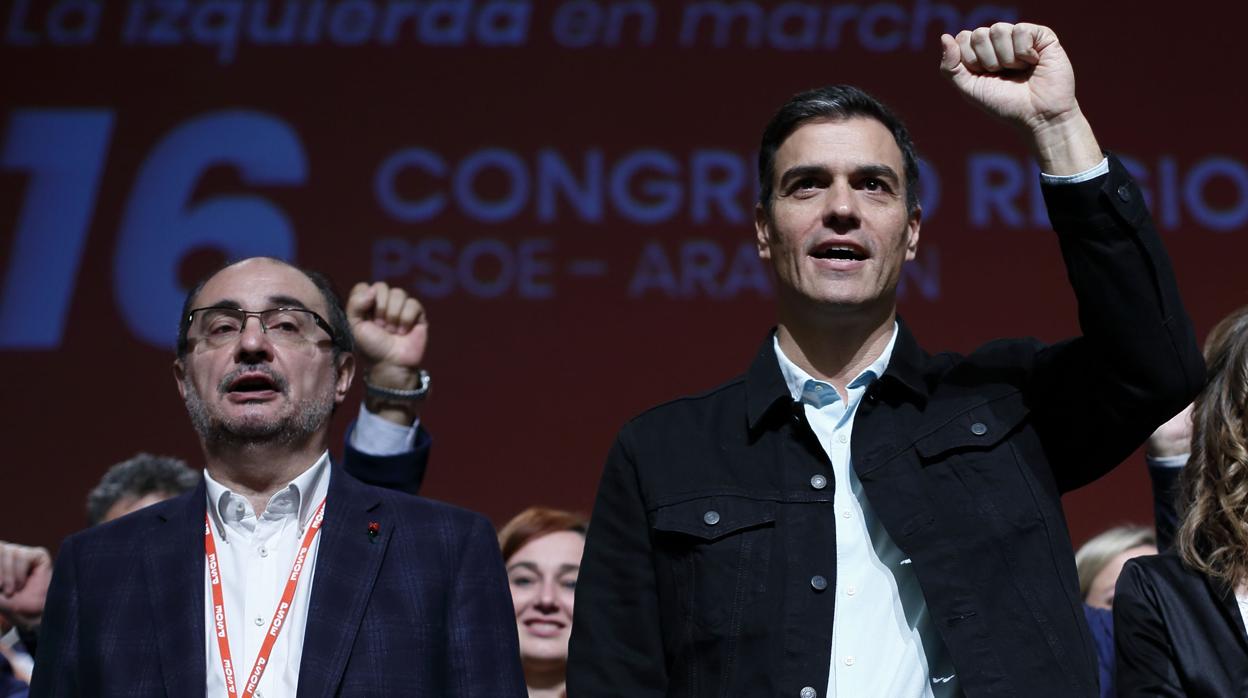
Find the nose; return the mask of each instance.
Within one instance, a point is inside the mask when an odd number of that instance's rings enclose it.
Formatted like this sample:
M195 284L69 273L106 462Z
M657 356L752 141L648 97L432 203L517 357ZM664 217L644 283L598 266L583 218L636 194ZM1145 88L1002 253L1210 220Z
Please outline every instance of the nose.
M260 360L266 360L272 358L272 346L258 316L254 316L256 322L251 324L252 316L247 314L244 318L235 350L236 359L241 363L256 363Z
M854 190L847 181L839 180L828 187L824 194L823 222L825 227L839 233L846 233L859 227L860 223L858 204Z
M535 608L541 612L550 613L556 612L559 608L558 597L556 591L557 580L547 579L542 582L539 591L538 597L535 604Z

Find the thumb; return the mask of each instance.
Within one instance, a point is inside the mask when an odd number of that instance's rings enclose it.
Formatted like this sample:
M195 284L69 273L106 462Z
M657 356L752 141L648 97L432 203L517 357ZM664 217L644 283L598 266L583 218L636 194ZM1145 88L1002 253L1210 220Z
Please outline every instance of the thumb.
M941 56L940 69L943 74L959 87L965 89L973 77L963 63L961 49L954 37L946 33L941 35Z

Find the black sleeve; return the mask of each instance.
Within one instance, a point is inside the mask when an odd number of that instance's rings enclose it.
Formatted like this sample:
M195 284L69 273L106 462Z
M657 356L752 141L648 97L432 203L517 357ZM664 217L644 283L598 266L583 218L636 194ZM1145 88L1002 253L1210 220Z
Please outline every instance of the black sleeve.
M1148 466L1149 474L1152 487L1157 547L1160 552L1164 552L1171 548L1180 523L1177 507L1179 492L1179 481L1182 471L1181 467Z
M1157 591L1137 564L1128 560L1117 582L1113 607L1116 665L1116 684L1119 697L1149 696L1181 698L1185 696L1176 668L1176 656L1170 637L1156 601Z
M411 494L418 494L426 472L432 438L422 425L418 427L417 437L413 450L393 456L375 456L364 453L354 448L351 443L351 436L355 425L354 421L346 433L343 466L347 473L368 484Z
M1082 337L1041 350L1028 392L1038 429L1044 438L1059 489L1064 492L1091 482L1127 458L1157 426L1187 405L1204 384L1204 363L1190 320L1183 306L1171 265L1144 202L1143 194L1118 160L1110 154L1108 174L1082 183L1044 186L1045 198L1076 300Z
M598 696L626 696L638 698L665 696L668 683L662 639L656 579L648 521L631 452L627 445L627 425L608 457L595 502L577 586L567 674L567 695L582 698Z

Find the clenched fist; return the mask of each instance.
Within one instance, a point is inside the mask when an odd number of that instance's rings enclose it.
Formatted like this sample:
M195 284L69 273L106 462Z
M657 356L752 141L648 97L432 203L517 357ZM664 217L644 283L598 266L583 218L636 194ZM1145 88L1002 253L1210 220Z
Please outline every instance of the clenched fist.
M1055 175L1074 174L1096 166L1103 156L1090 127L1076 100L1074 71L1068 56L1052 30L1038 24L998 22L992 26L960 31L956 36L942 35L941 69L968 99L995 115L1020 126L1029 132L1042 171Z
M362 282L353 287L346 304L346 310L355 340L357 356L361 363L366 382L374 386L402 390L411 390L420 387L419 373L427 346L429 325L423 306L403 289L378 282L370 284ZM419 403L407 401L388 401L370 396L365 401L369 410L396 423L411 424L418 415Z

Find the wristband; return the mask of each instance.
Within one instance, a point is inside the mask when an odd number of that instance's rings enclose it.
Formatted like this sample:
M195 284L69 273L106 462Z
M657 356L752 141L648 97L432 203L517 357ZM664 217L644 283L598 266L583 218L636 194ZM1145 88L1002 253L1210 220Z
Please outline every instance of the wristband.
M398 389L376 386L364 381L367 395L390 400L407 401L415 402L424 400L429 392L431 384L430 374L425 369L419 369L418 374L420 381L419 387L415 389Z

